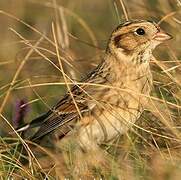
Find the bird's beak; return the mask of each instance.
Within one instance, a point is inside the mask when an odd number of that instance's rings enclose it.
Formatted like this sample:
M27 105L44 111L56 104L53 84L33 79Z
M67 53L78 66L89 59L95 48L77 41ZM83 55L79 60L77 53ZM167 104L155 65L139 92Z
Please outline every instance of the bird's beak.
M163 42L164 41L172 39L172 36L162 30L161 30L157 32L153 38L155 40Z

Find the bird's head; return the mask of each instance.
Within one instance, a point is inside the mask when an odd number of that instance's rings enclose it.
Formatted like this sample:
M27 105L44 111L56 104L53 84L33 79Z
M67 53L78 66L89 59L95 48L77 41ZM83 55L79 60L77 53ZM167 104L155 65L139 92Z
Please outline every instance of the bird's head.
M171 39L171 36L165 32L155 23L150 21L140 20L137 20L133 21L127 22L118 26L112 33L109 41L107 50L111 53L118 55L116 56L123 55L131 56L134 54L138 54L142 52L149 52L151 53L154 48L161 43L167 40Z

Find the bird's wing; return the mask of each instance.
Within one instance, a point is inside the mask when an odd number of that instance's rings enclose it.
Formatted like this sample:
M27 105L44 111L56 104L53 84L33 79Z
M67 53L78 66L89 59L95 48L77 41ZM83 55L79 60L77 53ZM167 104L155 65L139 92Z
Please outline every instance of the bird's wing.
M68 94L53 107L52 110L48 111L45 115L39 117L31 122L29 127L39 127L38 131L35 134L32 139L34 139L32 140L38 139L51 132L57 128L58 128L59 126L60 132L62 128L62 136L69 132L71 129L68 125L74 121L73 126L76 122L85 111L88 111L87 101L85 96L86 96L82 89L83 88L87 88L82 86L83 87L74 86L72 89L71 94L72 92L73 97L69 94ZM74 97L74 102L73 100Z
M33 140L38 139L53 131L54 130L59 127L59 131L63 133L59 136L63 136L69 132L75 125L78 119L80 119L80 116L84 113L90 110L88 106L88 101L90 100L90 96L94 94L96 90L95 90L92 85L91 87L85 84L79 86L77 85L76 85L72 88L71 93L73 95L73 99L70 93L66 94L64 98L59 101L54 107L45 114L35 119L28 125L27 124L27 129L30 128L39 127L38 131L35 134L32 139ZM101 83L101 73L102 69L99 65L95 70L90 73L85 80L82 80L86 83L87 82L96 82Z

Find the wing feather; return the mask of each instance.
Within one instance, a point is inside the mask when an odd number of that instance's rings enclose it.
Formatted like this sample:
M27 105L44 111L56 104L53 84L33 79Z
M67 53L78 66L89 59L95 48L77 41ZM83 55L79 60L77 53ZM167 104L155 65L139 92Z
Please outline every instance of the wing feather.
M38 131L35 134L32 138L32 140L38 139L42 137L56 129L58 126L61 132L62 130L62 136L64 136L64 133L68 133L75 125L77 120L80 118L80 114L77 111L76 107L69 93L67 93L64 97L64 98L59 101L54 107L45 114L37 118L30 123L29 127L39 127ZM89 95L94 95L90 92L95 93L95 90L92 86L91 89L88 85L84 84L80 87L76 85L72 87L71 93L72 93L78 108L79 108L80 113L82 114L85 112L89 111L88 103L88 99L90 99L84 91L86 91ZM104 82L104 79L100 77L103 68L100 64L95 70L88 74L88 76L81 82L97 82L101 83L100 80L101 78ZM66 128L68 127L71 122L71 128Z

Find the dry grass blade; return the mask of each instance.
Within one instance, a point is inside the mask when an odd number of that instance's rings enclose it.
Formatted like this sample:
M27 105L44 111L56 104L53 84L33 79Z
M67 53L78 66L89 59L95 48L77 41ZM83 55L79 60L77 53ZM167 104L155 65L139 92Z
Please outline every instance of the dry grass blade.
M60 57L59 50L58 49L57 38L55 32L54 24L52 24L52 28L54 40L56 45L56 50L59 63L59 64L61 71L61 72L63 76L63 78L69 93L70 93L71 97L73 101L73 103L74 103L78 113L79 113L80 118L82 118L82 116L80 112L78 105L77 107L77 102L75 100L73 95L71 91L71 89L68 84L67 78L64 71Z
M31 55L33 53L34 49L30 49L30 50L27 54L24 59L19 66L16 71L12 80L10 84L10 86L7 91L6 94L6 96L5 96L0 108L0 114L2 113L3 109L6 104L10 94L13 86L14 86L14 84L18 77L25 64ZM35 49L43 39L44 38L40 38L39 42L38 40L34 47ZM13 29L11 30L15 32Z
M124 3L123 0L120 0L120 3L122 7L125 18L126 21L129 21L128 12L127 11Z

